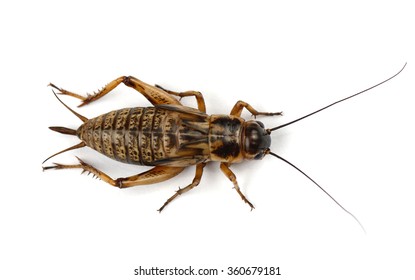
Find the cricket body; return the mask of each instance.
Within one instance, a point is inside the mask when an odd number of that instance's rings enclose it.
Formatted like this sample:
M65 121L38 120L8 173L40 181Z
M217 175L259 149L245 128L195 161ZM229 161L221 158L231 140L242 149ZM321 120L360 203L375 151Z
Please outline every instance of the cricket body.
M69 109L81 119L84 123L76 130L60 127L49 127L54 131L78 136L82 143L61 152L86 146L91 148L115 160L130 164L154 166L151 170L129 177L113 179L106 174L81 160L75 165L54 164L43 169L57 169L80 168L93 174L111 185L121 188L162 182L176 176L187 167L196 165L196 172L193 182L184 188L179 189L159 210L160 211L175 198L179 195L193 188L199 184L206 163L210 161L220 162L220 168L233 184L240 197L252 208L254 207L243 194L240 189L235 176L228 166L234 163L239 163L246 159L261 159L268 151L271 143L270 132L266 130L261 122L254 120L246 121L240 117L244 107L254 115L281 115L281 112L274 113L258 112L245 102L239 100L233 108L230 115L207 115L202 94L195 91L175 92L164 89L159 86L151 86L133 77L123 76L111 82L97 93L84 97L49 84L59 90L60 94L72 96L82 100L80 107L100 98L122 83L139 91L155 106L151 107L136 107L117 110L89 119L78 114L64 104ZM183 106L175 96L181 97L192 96L196 98L198 109Z
M258 154L262 155L258 149L252 150L253 140L252 134L257 133L261 136L265 130L262 124L256 121L245 121L240 117L229 115L208 115L197 110L185 106L163 105L152 107L142 107L126 108L110 112L89 120L79 127L76 134L87 146L113 159L130 164L156 166L185 167L209 161L215 161L231 163L241 162L245 159L250 159ZM269 135L265 135L262 139L264 148L268 148L270 141ZM242 142L247 139L246 143Z
M193 181L185 187L181 188L162 205L158 211L162 211L173 199L197 186L200 182L206 163L213 161L220 162L220 169L232 183L242 200L253 209L253 205L240 190L235 174L230 169L231 164L239 163L245 160L258 160L269 154L281 159L299 171L321 189L360 224L358 220L312 179L297 167L283 158L271 152L271 132L306 118L338 103L363 93L388 81L400 73L405 66L400 71L391 77L369 88L331 104L295 120L267 130L261 121L253 120L244 120L241 116L243 109L247 109L254 117L262 115L269 116L282 115L282 112L260 112L244 101L237 101L229 115L208 115L202 94L196 91L174 92L163 88L157 85L153 86L145 83L131 76L123 76L114 80L92 95L83 96L63 89L51 84L62 95L67 95L80 99L82 106L97 100L111 91L121 83L133 88L145 96L153 107L136 107L117 110L89 119L77 113L62 102L54 92L59 101L80 119L84 122L77 130L63 127L49 127L53 130L65 134L78 136L80 143L53 155L44 161L58 154L71 150L87 146L115 160L129 164L153 166L150 170L128 177L115 179L78 158L79 164L67 165L55 163L42 169L64 169L79 168L96 176L109 184L121 188L163 182L181 173L186 167L195 166L195 175ZM177 97L181 97L194 96L197 102L197 109L183 106Z

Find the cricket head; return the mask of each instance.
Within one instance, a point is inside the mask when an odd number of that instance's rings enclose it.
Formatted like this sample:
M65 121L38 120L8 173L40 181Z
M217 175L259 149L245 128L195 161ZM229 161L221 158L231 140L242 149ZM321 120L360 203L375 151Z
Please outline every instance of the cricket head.
M243 144L244 158L249 159L260 160L268 153L271 143L270 131L264 128L264 125L261 121L251 120L244 123L244 139Z

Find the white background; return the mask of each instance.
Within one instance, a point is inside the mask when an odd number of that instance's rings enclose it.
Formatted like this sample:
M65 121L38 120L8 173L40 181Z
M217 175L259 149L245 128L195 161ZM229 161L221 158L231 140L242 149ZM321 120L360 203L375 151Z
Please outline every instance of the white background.
M216 268L224 271L221 276L201 277L196 279L237 279L226 275L227 266L280 266L281 276L243 277L252 279L414 279L415 243L414 114L414 14L409 1L219 1L16 1L0 4L1 48L0 57L1 85L2 160L0 204L1 225L0 236L0 279L180 279L169 277L134 277L134 269L139 267L180 268ZM302 175L289 166L270 156L261 161L232 166L243 191L256 207L252 212L240 199L216 163L209 164L198 187L175 201L160 214L156 210L178 187L187 185L194 177L194 167L190 168L172 180L159 184L120 190L73 170L42 172L41 162L51 154L78 143L77 139L49 131L47 126L58 125L76 128L81 122L60 104L46 85L50 82L82 94L94 91L120 75L133 75L151 84L157 83L175 91L198 90L203 91L209 113L229 113L235 102L240 99L248 102L261 111L284 111L284 117L260 118L269 127L277 126L379 82L396 73L407 61L409 65L398 77L360 97L348 101L272 134L272 150L296 164L322 185L333 196L360 219L366 230L366 235L356 222ZM139 93L122 85L97 103L76 110L88 118L116 108L150 105ZM120 164L85 148L57 156L52 162L75 163L78 156L115 177L132 175L144 171L144 167ZM64 96L64 101L74 109L79 104L77 100ZM194 99L182 100L187 105L194 106Z

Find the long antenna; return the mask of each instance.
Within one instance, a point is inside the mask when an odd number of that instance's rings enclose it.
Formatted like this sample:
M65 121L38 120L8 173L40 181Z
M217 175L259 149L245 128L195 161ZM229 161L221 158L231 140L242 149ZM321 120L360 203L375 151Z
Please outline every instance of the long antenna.
M406 62L403 67L394 75L387 79L377 84L359 92L335 102L328 105L320 109L306 115L297 119L281 125L267 130L267 131L271 132L292 124L304 119L315 114L328 108L334 105L339 103L356 96L368 91L383 84L392 79L402 72L405 67L407 64Z
M345 208L335 199L323 188L315 181L309 176L304 172L296 166L287 160L270 151L268 151L269 154L283 161L288 164L294 168L306 177L311 181L318 187L329 197L342 209L352 217L360 226L365 233L367 233L366 232L363 226L357 218L349 211Z

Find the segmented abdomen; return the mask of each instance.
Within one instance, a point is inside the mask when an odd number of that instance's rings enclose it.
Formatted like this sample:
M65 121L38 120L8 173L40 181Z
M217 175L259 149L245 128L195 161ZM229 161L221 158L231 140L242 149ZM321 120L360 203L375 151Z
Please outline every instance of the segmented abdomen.
M79 138L84 141L86 145L111 158L123 162L142 165L189 165L194 163L179 163L179 161L190 156L194 158L206 158L207 153L208 131L208 125L206 119L183 113L167 110L161 107L135 107L122 109L110 112L89 120L79 127L78 132ZM199 130L189 129L189 123L194 124L196 120ZM201 143L202 146L193 147L195 142ZM206 127L206 129L200 129L200 127ZM189 117L186 121L186 115Z

